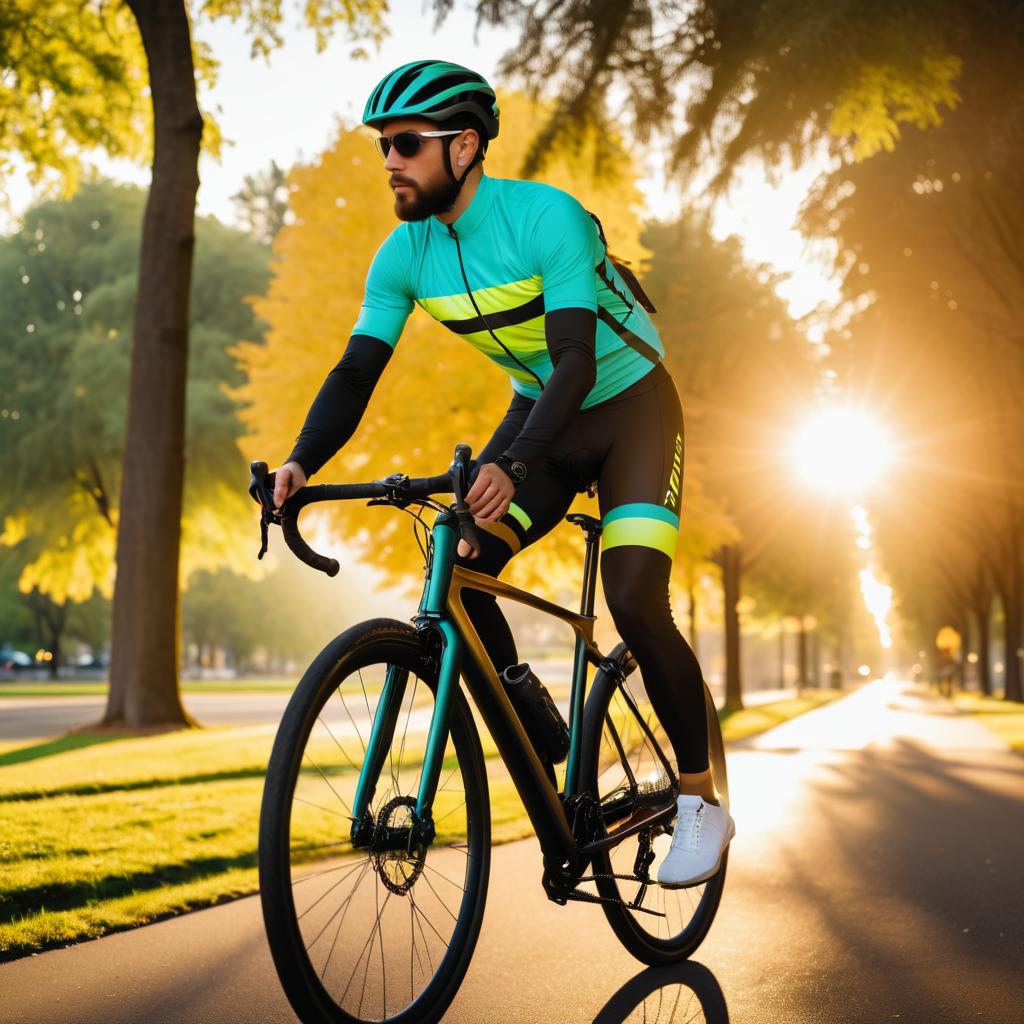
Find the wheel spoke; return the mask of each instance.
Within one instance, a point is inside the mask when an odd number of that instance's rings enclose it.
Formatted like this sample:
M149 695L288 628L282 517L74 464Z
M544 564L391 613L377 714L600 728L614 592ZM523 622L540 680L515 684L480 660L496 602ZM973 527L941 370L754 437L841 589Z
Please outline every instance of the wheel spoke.
M324 899L348 878L354 873L357 867L353 867L348 873L336 881L326 890L308 907L300 914L298 915L297 920L301 920L311 911Z
M341 753L346 759L353 770L358 773L361 769L355 763L342 745L334 735L328 724L321 715L317 719L322 725Z
M354 819L351 809L345 800L341 796L330 781L327 776L319 766L307 752L304 756L314 767L342 805L348 812L348 817Z
M361 733L347 702L339 686L337 690L339 698L347 715L362 749L364 756L366 751L366 745L362 738Z

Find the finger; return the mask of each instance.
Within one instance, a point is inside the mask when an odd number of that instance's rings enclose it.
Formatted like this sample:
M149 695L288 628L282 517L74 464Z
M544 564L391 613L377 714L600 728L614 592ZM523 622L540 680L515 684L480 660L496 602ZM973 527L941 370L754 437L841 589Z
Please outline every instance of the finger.
M466 498L467 503L472 503L476 501L480 498L487 486L487 479L479 475L474 482L467 493Z
M275 479L275 484L273 497L275 508L279 508L289 496L290 487L292 482L290 470L282 469L277 472Z
M507 510L510 500L499 493L477 516L484 521L497 521L504 515Z
M494 484L490 484L482 493L472 500L467 495L467 503L472 514L477 514L479 509L483 508L493 502L495 496L500 493L498 488Z
M460 538L458 542L457 552L460 557L474 559L479 555L465 540Z

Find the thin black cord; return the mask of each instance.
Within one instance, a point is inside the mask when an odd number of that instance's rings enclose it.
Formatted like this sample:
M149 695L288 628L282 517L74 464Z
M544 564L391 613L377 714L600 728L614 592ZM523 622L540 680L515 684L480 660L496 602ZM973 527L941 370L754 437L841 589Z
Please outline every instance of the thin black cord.
M507 355L520 367L535 379L541 392L545 389L539 376L512 353L491 328L487 319L482 313L474 297L465 269L461 253L461 248L458 235L453 225L448 224L448 231L451 237L455 240L459 265L467 292L476 313L484 323L488 332Z

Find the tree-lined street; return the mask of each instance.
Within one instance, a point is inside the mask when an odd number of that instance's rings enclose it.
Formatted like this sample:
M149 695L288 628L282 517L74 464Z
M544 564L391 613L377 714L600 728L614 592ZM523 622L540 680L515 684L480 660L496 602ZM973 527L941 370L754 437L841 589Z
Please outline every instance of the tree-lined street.
M479 948L445 1021L1018 1024L1024 1019L1024 445L1024 93L1024 0L758 0L88 0L0 2L0 847L0 1023L293 1021L276 969L305 944L328 982L366 971L336 998L366 1020L418 987L447 1009L482 909L482 785L490 787L494 868ZM528 737L487 711L502 694L476 691L480 750L464 715L431 720L459 649L443 620L446 545L397 479L442 473L457 443L472 448L468 503L486 537L478 568L510 549L502 579L565 607L579 606L584 535L565 525L542 538L548 476L578 511L603 518L597 594L588 546L582 606L602 652L625 639L640 671L603 690L618 668L604 661L566 765L562 810L523 787L513 740L562 748L563 730L532 680L504 686ZM715 901L648 888L646 872L702 857L699 836L732 834L721 811L682 800L669 859L670 793L713 799L719 724L727 746L736 834L722 908L692 963L643 972L594 907L545 900L535 827L544 838L549 892L574 864L565 825L600 874L605 828L631 832L608 876L582 880L604 895L627 880L699 921L673 941L686 945ZM527 660L569 718L570 628L502 595L507 632L479 593L466 606L499 673ZM342 567L331 579L291 557L293 511L316 491L261 514L245 489L253 461L299 484L388 480L385 500L333 502L302 513L305 540ZM659 756L627 735L632 716L652 715L677 747ZM719 708L704 762L700 677ZM427 571L414 640L380 621L410 618ZM286 874L310 865L303 911ZM419 887L425 862L454 889ZM306 717L284 710L300 676ZM687 876L712 873L717 850Z
M732 807L737 823L726 891L715 926L691 964L647 973L622 950L596 907L556 907L542 896L538 850L533 839L496 848L483 934L466 981L445 1020L469 1024L498 1019L516 1024L621 1021L780 1024L784 1022L952 1024L977 1020L1010 1024L1019 1014L1018 966L1024 953L1024 892L1017 878L1024 797L1024 763L972 719L956 712L950 704L904 682L877 681L847 697L734 748L729 759ZM0 1021L22 1024L75 1020L82 1024L201 1021L211 1024L294 1021L273 973L255 897L0 967Z

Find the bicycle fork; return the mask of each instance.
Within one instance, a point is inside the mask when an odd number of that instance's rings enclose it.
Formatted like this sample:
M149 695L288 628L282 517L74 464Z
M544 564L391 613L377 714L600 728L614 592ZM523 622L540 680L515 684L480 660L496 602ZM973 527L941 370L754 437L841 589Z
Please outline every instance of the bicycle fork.
M429 625L440 640L438 681L417 793L407 795L409 807L414 805L413 826L408 830L375 837L377 830L370 807L394 737L394 732L407 687L408 671L390 665L374 715L366 752L357 784L353 808L352 844L364 847L385 842L388 848L412 850L430 845L435 836L432 808L442 768L449 733L453 698L458 688L462 655L462 641L455 627L443 617L457 537L453 529L434 530L434 547L417 618L424 625Z

